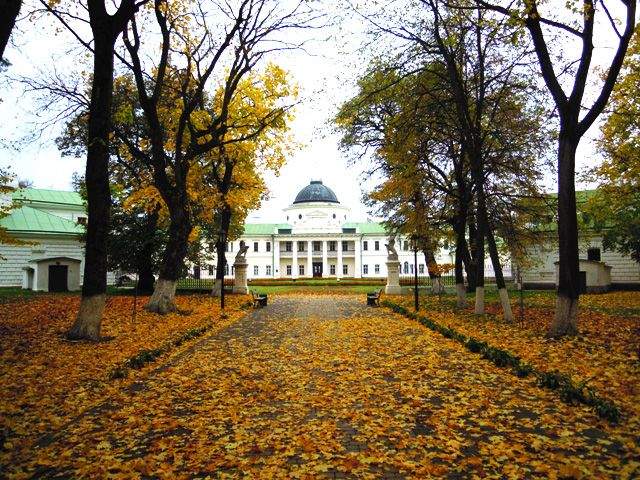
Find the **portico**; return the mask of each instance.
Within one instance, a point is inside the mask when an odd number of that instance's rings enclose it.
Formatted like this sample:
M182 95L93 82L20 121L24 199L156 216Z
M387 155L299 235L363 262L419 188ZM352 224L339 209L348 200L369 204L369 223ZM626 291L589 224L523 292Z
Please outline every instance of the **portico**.
M320 237L316 236L296 235L280 236L277 240L277 246L274 250L274 263L276 267L276 278L289 277L295 279L299 278L324 277L334 277L338 278L347 277L361 278L361 273L360 245L361 239L353 235L345 235L337 233Z

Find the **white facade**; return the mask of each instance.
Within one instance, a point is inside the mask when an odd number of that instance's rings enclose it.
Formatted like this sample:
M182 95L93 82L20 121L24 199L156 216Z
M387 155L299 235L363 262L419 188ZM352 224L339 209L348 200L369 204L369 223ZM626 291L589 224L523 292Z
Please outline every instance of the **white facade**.
M581 235L579 243L579 258L584 260L599 261L610 267L610 277L611 285L615 287L635 287L640 286L640 265L631 259L615 251L604 250L602 246L602 237L595 235ZM558 259L558 252L556 243L552 238L540 245L530 249L528 255L531 265L522 269L522 280L525 287L556 288L556 263ZM581 270L586 272L586 268L581 268Z
M234 276L233 264L242 240L249 248L246 255L248 266L248 279L278 278L283 279L321 278L387 278L387 234L382 224L374 222L351 222L351 209L339 203L332 191L320 182L313 182L302 190L295 201L282 212L282 224L245 224L245 232L241 238L228 244L226 257L227 263L225 276ZM401 266L401 275L414 275L414 254L407 239L398 237L395 244ZM207 278L215 278L215 260L210 264L201 266L196 276ZM453 252L443 249L435 256L439 264L454 264ZM424 255L419 251L417 265L419 275L428 275ZM487 258L487 277L494 275L490 262ZM303 195L309 188L317 190L315 195ZM508 263L503 267L507 273L510 267Z
M28 188L16 191L0 199L5 205L13 203L14 207L10 214L0 220L0 225L7 230L11 237L19 241L17 245L0 244L0 287L13 287L17 286L38 291L74 291L79 289L82 284L84 269L84 244L82 237L87 218L84 202L77 193L61 191ZM108 273L108 283L112 284L114 280L114 273Z

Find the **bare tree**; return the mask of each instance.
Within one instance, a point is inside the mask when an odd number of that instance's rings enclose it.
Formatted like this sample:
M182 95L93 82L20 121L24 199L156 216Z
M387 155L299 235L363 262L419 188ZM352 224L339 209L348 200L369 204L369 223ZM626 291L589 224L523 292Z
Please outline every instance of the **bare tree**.
M578 234L575 186L575 155L580 140L605 108L623 63L636 22L636 0L583 0L567 3L554 18L541 14L538 0L528 0L519 8L515 8L512 1L500 4L479 0L481 7L504 14L507 18L520 18L530 34L543 78L557 108L560 123L557 148L558 194L557 206L559 251L559 278L555 316L548 333L553 336L571 335L577 333L577 315L580 290ZM594 38L603 34L602 29L596 21L596 16L603 17L603 23L610 26L617 38L617 45L595 100L590 107L583 107L592 65ZM571 72L567 65L555 63L550 51L553 47L551 42L559 43L558 34L579 42L581 46L580 54L572 73L573 84L568 96L562 86L562 76ZM620 28L610 9L612 2L623 9L624 17L624 30ZM580 15L579 25L565 19L570 18L572 6Z
M88 49L93 52L93 71L89 109L86 172L87 204L88 216L82 296L79 312L75 322L68 333L68 338L98 340L106 297L107 267L106 247L109 222L111 198L109 183L109 138L111 131L111 108L113 92L114 61L116 40L137 11L148 0L122 0L115 13L109 15L105 0L90 0L80 6L88 14L88 21L58 5L52 4L44 0L40 0L44 9L51 13ZM80 21L89 24L92 35L91 41L83 39L73 21Z
M146 307L149 311L164 313L175 310L175 288L187 250L189 235L193 225L193 214L187 187L188 176L193 163L216 150L220 166L221 177L214 177L220 194L224 195L230 186L233 165L224 153L224 145L251 140L283 116L284 108L280 107L266 113L263 118L248 128L243 124L244 134L240 136L229 136L229 132L238 127L230 117L230 107L242 79L254 69L259 61L272 53L297 47L276 34L287 29L306 27L313 16L305 1L298 1L285 11L273 0L243 0L236 3L195 1L187 11L161 0L154 0L153 19L161 38L160 54L155 62L145 62L139 22L132 20L125 35L126 57L121 59L134 75L140 104L149 132L148 147L130 142L125 134L121 137L134 157L147 165L152 172L155 185L168 208L170 219L169 238L153 295ZM225 244L229 214L223 212L220 236L217 241L218 255ZM173 109L171 124L166 123L167 109ZM218 89L222 92L219 98L214 98L210 91ZM212 19L225 19L223 24L214 25ZM190 18L187 35L184 25L186 18Z

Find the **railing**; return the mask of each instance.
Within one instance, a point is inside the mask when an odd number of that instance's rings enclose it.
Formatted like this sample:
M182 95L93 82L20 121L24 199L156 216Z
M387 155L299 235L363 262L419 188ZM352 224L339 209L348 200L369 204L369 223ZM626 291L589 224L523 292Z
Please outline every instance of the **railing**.
M404 286L410 286L414 285L415 281L415 276L412 274L401 274L400 279L400 284ZM432 283L431 279L428 275L418 274L418 285L422 287L431 287ZM440 278L441 282L444 286L455 286L455 275L451 274L446 275L442 275Z

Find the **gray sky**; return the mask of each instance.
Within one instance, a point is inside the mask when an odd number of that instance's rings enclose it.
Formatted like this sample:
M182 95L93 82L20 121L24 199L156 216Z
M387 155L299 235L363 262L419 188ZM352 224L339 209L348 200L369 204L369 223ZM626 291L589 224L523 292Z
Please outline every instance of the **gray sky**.
M355 92L354 81L364 70L366 62L349 53L362 38L366 26L358 19L352 18L348 27L328 31L326 40L315 34L317 39L308 46L307 52L297 51L278 58L278 63L288 69L300 87L302 99L292 131L302 148L290 158L278 177L267 177L271 198L261 209L250 216L251 221L281 221L281 209L289 205L298 191L312 179L320 179L335 191L342 204L351 207L355 219L364 219L368 216L365 207L361 205L362 193L371 187L371 181L364 181L360 173L364 165L349 167L343 154L338 151L338 137L331 132L328 122L342 102ZM0 149L0 166L10 166L19 179L29 179L38 188L69 189L72 173L84 171L84 159L61 157L53 141L61 125L48 126L42 133L41 122L51 113L39 111L40 107L33 93L25 92L20 84L4 77L0 84L0 116L3 120ZM12 63L8 73L9 77L36 76L55 69L62 72L76 72L87 63L82 61L85 54L73 41L66 32L57 33L42 22L24 25L30 29L28 35L19 33L15 37L15 46L9 48L6 55ZM578 169L600 161L591 140L597 137L598 129L595 125L582 142L578 154ZM608 39L597 38L596 63L609 56ZM547 181L548 190L554 190L553 180L550 176ZM24 141L32 132L40 132L37 138ZM343 34L344 30L352 34L350 41Z

